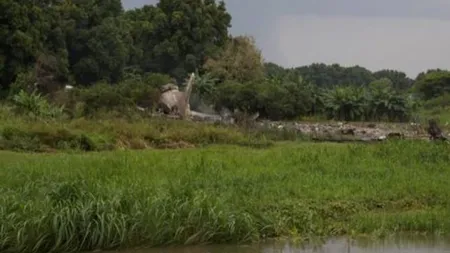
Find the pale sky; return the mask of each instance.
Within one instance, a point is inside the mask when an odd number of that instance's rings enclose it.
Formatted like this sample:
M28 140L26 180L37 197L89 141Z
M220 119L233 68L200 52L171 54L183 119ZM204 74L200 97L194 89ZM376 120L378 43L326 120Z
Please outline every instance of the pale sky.
M403 71L413 79L419 72L432 68L450 69L450 0L276 0L225 0L229 12L232 16L232 26L231 31L232 35L246 34L254 36L259 47L262 51L265 59L286 67L292 67L306 65L319 62L328 64L337 63L346 66L359 65L374 71L387 68ZM125 8L139 7L145 4L155 4L157 0L122 0Z

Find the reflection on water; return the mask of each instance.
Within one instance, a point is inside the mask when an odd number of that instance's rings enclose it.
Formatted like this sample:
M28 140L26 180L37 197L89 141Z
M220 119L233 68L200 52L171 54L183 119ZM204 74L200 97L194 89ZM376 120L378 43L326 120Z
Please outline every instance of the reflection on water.
M119 253L383 253L437 253L450 252L450 239L423 237L414 237L414 238L397 237L383 240L358 240L342 238L332 239L322 243L317 243L305 245L294 244L286 242L277 242L249 245L218 245L196 246L185 246L134 250L122 251Z

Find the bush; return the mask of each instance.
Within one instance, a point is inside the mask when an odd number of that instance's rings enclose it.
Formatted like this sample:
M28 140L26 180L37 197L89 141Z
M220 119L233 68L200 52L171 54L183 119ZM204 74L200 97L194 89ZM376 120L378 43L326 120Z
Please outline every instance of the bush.
M32 92L37 89L36 88L34 84L35 84L37 80L36 77L35 73L32 69L28 69L30 70L19 73L14 82L10 85L8 98L11 98L17 94L22 91Z
M39 118L59 118L63 116L64 107L62 106L59 107L49 103L46 99L35 91L28 93L22 90L11 98L15 106L16 112L21 114L25 114L34 118L38 117Z
M98 115L99 111L101 113L115 111L123 114L127 114L131 111L136 111L136 106L152 109L157 103L160 94L159 87L165 84L169 81L169 76L158 74L150 74L145 77L129 75L128 78L114 85L103 82L95 84L89 87L76 88L70 91L61 92L59 96L62 100L58 103L69 104L71 109L69 113L72 117L89 116Z
M425 100L429 100L444 95L442 94L450 93L450 71L433 71L421 76L416 82L413 87L417 94L421 96Z
M450 106L450 94L448 93L446 93L440 96L429 100L425 102L424 103L424 109L431 109L439 107L442 108Z
M407 95L398 94L390 89L382 89L382 90L362 88L357 88L349 86L344 86L342 87L338 87L325 93L324 96L324 100L328 118L337 120L354 121L368 120L373 121L385 120L392 121L401 121L403 122L409 120L415 109L415 105L412 100L407 97Z

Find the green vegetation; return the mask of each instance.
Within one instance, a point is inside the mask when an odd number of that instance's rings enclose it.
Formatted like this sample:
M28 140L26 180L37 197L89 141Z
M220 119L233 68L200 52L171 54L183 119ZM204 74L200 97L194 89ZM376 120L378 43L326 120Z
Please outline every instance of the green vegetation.
M228 126L149 117L157 108L162 86L170 82L182 86L189 73L197 73L189 106L192 110L214 112L238 109L245 114L259 113L261 119L276 120L322 119L326 120L407 122L436 117L442 122L450 121L450 76L447 70L426 70L413 80L400 71L387 69L373 72L359 66L347 67L317 63L293 68L284 68L274 63L265 62L252 37L229 34L231 18L223 1L201 0L160 0L157 4L131 10L123 10L120 0L53 1L3 0L0 4L1 18L6 24L0 27L0 144L2 150L43 152L66 151L55 154L23 154L3 151L0 155L0 252L60 252L101 249L148 244L153 245L184 243L252 241L269 237L294 236L307 237L366 233L379 235L404 231L450 234L449 187L445 179L449 177L449 147L442 143L408 142L389 142L375 145L289 144L278 142L306 139L299 133L286 131L271 131L250 125ZM151 148L186 148L190 149L176 150L128 151Z
M5 39L0 42L0 65L1 95L4 104L20 104L22 108L16 112L20 115L31 113L39 117L64 117L72 119L97 116L107 111L126 118L138 106L155 111L160 93L160 87L170 81L181 85L190 72L196 72L199 77L194 86L190 109L215 111L240 109L251 114L258 112L261 118L276 120L286 120L306 118L319 118L356 121L408 121L416 119L418 114L425 110L421 106L429 100L445 97L450 87L448 71L437 69L421 73L414 79L407 77L405 73L388 69L372 72L360 66L344 67L337 64L327 65L318 63L287 69L270 62L265 62L252 37L229 34L231 18L223 1L195 0L187 4L182 0L161 0L156 4L130 10L123 10L120 0L98 1L57 1L5 0L0 5L5 12L3 19L8 23L0 28L0 32ZM68 84L76 88L70 92L63 89ZM47 100L48 104L41 103L34 96Z
M154 117L150 119L134 113L130 113L131 118L123 118L102 114L103 118L89 119L82 118L69 120L65 119L55 120L48 120L40 118L20 117L14 117L14 113L11 108L5 107L0 112L0 149L7 150L41 152L68 151L98 151L124 149L169 148L187 148L198 147L213 144L230 144L255 147L267 147L272 145L277 141L285 141L306 140L307 137L293 130L285 130L269 129L264 127L240 126L229 126L218 124L202 124L188 121L172 120Z
M7 152L0 153L2 163L0 189L0 250L8 252L63 252L147 245L212 242L232 242L253 241L269 237L296 236L303 238L347 234L367 234L382 235L399 232L450 233L449 213L450 187L446 179L450 176L449 160L449 145L417 142L391 142L373 145L352 144L348 145L318 144L281 144L268 149L255 149L233 146L218 146L200 149L141 151L122 151L76 154L22 154Z

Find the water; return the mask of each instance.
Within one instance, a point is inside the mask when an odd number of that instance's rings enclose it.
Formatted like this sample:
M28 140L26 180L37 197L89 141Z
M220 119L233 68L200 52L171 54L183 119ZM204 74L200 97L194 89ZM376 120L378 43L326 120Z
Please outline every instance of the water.
M329 239L327 242L302 245L288 242L279 242L265 243L250 245L217 245L195 246L187 246L145 249L120 251L119 253L439 253L450 252L450 239L441 238L417 237L413 238L398 237L381 240L358 240L342 238Z

